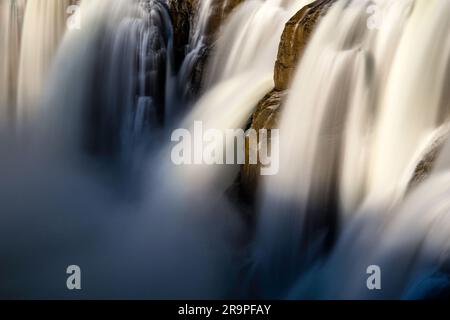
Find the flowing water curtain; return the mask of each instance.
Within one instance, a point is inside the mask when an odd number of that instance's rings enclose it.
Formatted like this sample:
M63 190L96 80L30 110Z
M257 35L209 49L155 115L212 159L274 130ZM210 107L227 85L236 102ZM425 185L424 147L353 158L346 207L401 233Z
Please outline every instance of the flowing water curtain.
M178 126L187 129L194 135L194 121L201 121L204 130L214 129L224 133L228 129L244 129L257 103L274 87L273 70L281 35L285 24L295 12L309 1L291 1L287 7L282 1L249 1L248 5L242 5L236 8L218 34L216 46L217 53L226 57L231 51L230 64L217 66L227 68L226 76L217 78L205 92ZM241 226L239 216L224 194L234 181L240 169L240 165L206 165L202 158L199 165L186 165L176 166L170 161L172 145L165 145L161 156L155 165L151 167L146 190L151 190L146 199L150 208L157 208L157 211L148 210L148 217L161 216L172 221L185 229L186 224L195 221L196 226L192 226L194 231L199 226L208 225L214 221L201 235L206 235L215 241L215 236L226 234L225 239L233 238L235 233L240 231ZM229 275L216 282L215 290L220 290L221 284L228 288L233 282ZM229 247L236 248L226 240L222 251L213 250L228 259ZM225 260L215 271L219 275L230 266ZM202 136L196 136L197 144L195 149L204 147ZM242 45L242 59L237 51ZM220 141L214 141L207 146L212 147ZM221 145L225 149L230 150L231 145ZM217 266L212 259L211 265ZM193 150L192 155L197 152Z
M208 66L205 87L210 88L221 81L227 80L238 74L243 74L250 71L262 74L273 73L273 66L277 56L280 39L286 22L297 12L312 1L310 0L296 1L286 0L288 1L271 0L267 1L254 1L244 2L229 19L218 37L217 46L213 51L211 61Z
M290 285L290 281L311 266L312 261L325 250L330 249L338 236L350 223L354 214L394 214L389 208L395 200L400 200L419 160L415 158L429 136L448 119L448 109L449 5L448 1L376 1L382 20L376 29L368 21L368 8L374 4L370 1L340 1L321 22L307 49L298 69L281 121L281 156L280 174L267 182L255 248L255 261L260 264L261 279L269 289L268 294L283 294ZM290 272L286 272L286 265L292 266ZM377 242L376 238L371 238L372 244Z
M164 122L166 78L171 62L170 55L172 36L172 28L167 6L164 2L155 0L130 1L126 0L113 1L98 0L81 2L82 28L68 33L58 56L47 95L46 102L57 115L54 119L60 129L67 132L76 145L82 144L84 149L93 154L109 157L123 156L144 138L148 130L160 128ZM67 114L72 114L70 124Z
M211 47L214 41L215 33L219 30L211 30L214 28L208 27L215 21L216 28L219 28L218 24L222 23L222 12L217 15L217 11L221 11L216 7L222 7L222 10L226 5L228 0L207 0L194 3L196 9L196 13L191 22L192 25L189 36L189 40L186 46L186 54L179 71L176 83L176 95L181 97L173 100L171 113L178 113L184 109L186 105L191 104L199 96L204 75L203 73L205 65L211 50Z
M6 121L10 123L13 117L16 100L18 71L20 51L21 33L26 0L4 0L0 2L0 122Z
M444 136L448 137L449 109L450 71L449 67L450 47L450 40L448 36L450 29L450 3L446 1L431 1L415 0L412 13L405 26L379 107L379 112L376 117L372 150L373 154L370 159L368 186L364 205L359 210L357 215L369 219L379 211L380 206L394 206L392 210L386 209L382 222L385 226L377 237L383 240L378 243L369 237L363 241L377 243L372 250L372 260L379 264L386 272L393 272L399 279L386 280L387 290L398 296L406 293L406 286L427 276L427 272L437 271L443 266L448 273L449 253L449 244L445 234L448 234L448 202L446 198L449 186L444 172L443 177L435 177L414 193L407 195L408 186L416 168L424 155L424 151L432 147L444 127ZM368 259L364 253L359 260ZM416 40L420 39L418 47Z
M67 28L66 24L68 16L67 11L68 7L76 1L69 0L55 1L53 0L28 0L26 6L24 18L20 52L20 58L18 76L17 103L17 119L20 124L34 116L36 109L40 104L48 74L61 40Z

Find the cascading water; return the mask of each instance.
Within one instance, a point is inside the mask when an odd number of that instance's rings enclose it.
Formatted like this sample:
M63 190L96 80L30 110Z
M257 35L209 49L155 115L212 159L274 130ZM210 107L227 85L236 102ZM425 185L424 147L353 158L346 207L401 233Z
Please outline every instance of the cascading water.
M21 33L24 12L26 0L19 0L17 1L1 1L0 4L0 117L2 122L7 118L11 120L14 112L14 106L16 105L17 89L17 78L19 63L21 37Z
M179 71L179 74L175 83L174 93L177 97L173 99L171 112L172 116L179 112L187 106L193 103L198 96L201 78L198 69L202 69L211 43L211 36L207 34L207 28L214 4L214 0L206 0L196 3L197 8L197 12L192 22L193 25L189 35L188 42L185 49L186 56L184 58Z
M393 194L398 198L402 197L419 159L415 159L417 148L423 141L427 141L434 131L449 121L449 69L450 41L448 34L450 23L448 16L450 9L449 1L416 1L414 10L406 27L398 48L389 79L387 83L386 93L382 98L380 109L376 124L374 140L374 153L369 170L368 193L381 197ZM413 50L417 35L423 40L419 49ZM395 139L392 138L394 132L398 132ZM442 39L437 44L435 39Z
M342 235L331 256L321 263L316 264L310 271L302 274L288 295L292 298L329 299L427 299L435 296L448 297L449 276L448 253L450 245L448 235L449 221L448 212L449 171L441 174L434 175L412 192L402 202L383 212L390 218L380 217L381 211L364 211L343 229ZM377 265L383 272L383 285L382 290L369 291L366 286L367 275L365 271L370 265Z
M69 0L58 1L50 0L27 0L24 18L20 52L20 56L17 91L17 120L21 123L30 117L34 116L37 105L42 97L42 93L52 61L59 45L60 41L66 30L67 9L73 1Z
M192 32L192 36L190 41L189 46L191 50L198 46L206 45L205 39L206 35L206 31L209 19L211 15L211 11L213 4L214 0L206 0L201 2L198 6L199 8L195 23L194 32Z
M378 260L364 251L365 237L371 240L373 247L383 232L377 233L375 220L393 219L399 213L391 206L403 198L422 154L423 147L431 144L435 131L448 120L448 62L450 43L448 39L450 6L449 1L376 1L381 19L377 28L369 28L367 9L373 3L369 1L339 1L321 23L309 45L298 69L281 121L281 156L280 173L267 181L255 248L256 272L265 284L268 295L284 294L298 275L312 267L337 238L347 239L346 244L335 256L342 264L329 263L330 274L340 267L349 274L345 276L335 271L336 278L348 280L348 291L329 279L330 296L336 297L341 289L342 297L357 296L361 291L352 291L352 284L365 285L349 266L354 259L377 265ZM323 289L323 296L328 296L318 273L312 284ZM373 223L374 233L366 232L361 228L367 223ZM404 223L414 228L413 219L408 218ZM351 250L355 242L360 244L359 250ZM353 252L354 256L343 254L345 249ZM417 39L421 39L420 49L417 48ZM371 217L370 212L379 217Z
M172 50L174 13L164 0L87 0L80 2L80 28L66 30L67 7L78 1L24 0L0 0L0 126L8 124L3 112L14 112L25 129L20 138L0 130L0 259L0 297L71 297L68 291L61 292L61 275L69 264L81 264L86 285L81 298L222 298L226 297L303 298L400 298L427 297L427 288L449 287L449 175L450 141L435 155L435 144L448 138L450 29L450 1L440 0L338 0L318 23L302 57L282 111L280 127L280 174L265 179L252 221L258 223L253 231L227 193L239 173L240 165L217 166L205 164L178 166L172 163L169 131L181 127L194 134L196 121L201 121L203 130L245 129L258 102L274 88L273 69L284 24L311 0L245 0L233 10L211 39L210 24L217 13L214 5L228 6L228 1L209 0L201 1L181 70L175 70ZM429 178L417 185L411 184L417 165L431 152L437 159ZM367 291L366 267L377 264L383 271L383 291ZM200 83L191 83L190 75L202 62ZM376 4L378 20L373 23L367 9ZM196 136L190 141L211 148L211 144ZM115 165L117 157L125 160L118 171ZM233 146L228 139L222 147L228 151ZM191 156L199 157L195 146ZM190 85L202 87L198 93Z
M171 58L170 50L172 38L172 28L166 4L156 0L129 1L125 0L116 1L112 6L109 1L99 0L82 2L81 9L82 26L80 30L74 30L68 34L61 48L46 99L46 104L56 109L65 108L72 116L53 110L58 117L55 121L59 127L71 128L69 136L82 137L84 146L92 153L104 156L126 156L148 136L150 130L154 131L161 127L165 120L165 101L166 79L170 70Z
M194 121L202 121L204 130L212 128L217 129L223 132L227 129L244 129L257 103L274 87L273 74L273 68L276 58L280 38L286 21L309 1L281 1L275 0L265 1L253 0L241 4L232 14L222 28L214 50L211 54L211 60L206 69L205 79L207 84L204 93L183 120L181 127L193 129ZM239 167L227 168L204 166L197 166L192 169L183 168L181 175L196 179L199 190L211 190L210 185L230 185L235 176L229 170L236 172ZM204 177L206 182L202 184L200 177ZM242 88L246 89L239 94L235 94ZM218 188L218 192L225 191Z

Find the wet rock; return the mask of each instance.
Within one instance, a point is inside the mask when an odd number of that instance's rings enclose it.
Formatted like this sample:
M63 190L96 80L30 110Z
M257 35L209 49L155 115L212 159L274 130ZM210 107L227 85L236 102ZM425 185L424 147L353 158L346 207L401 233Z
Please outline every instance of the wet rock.
M448 140L450 132L450 128L447 126L440 132L432 143L425 151L421 160L418 164L408 186L408 191L410 191L416 187L424 181L430 175L439 156L445 144Z
M206 35L211 37L211 42L214 42L214 37L222 24L229 15L243 0L213 0L211 8L211 12L206 28Z

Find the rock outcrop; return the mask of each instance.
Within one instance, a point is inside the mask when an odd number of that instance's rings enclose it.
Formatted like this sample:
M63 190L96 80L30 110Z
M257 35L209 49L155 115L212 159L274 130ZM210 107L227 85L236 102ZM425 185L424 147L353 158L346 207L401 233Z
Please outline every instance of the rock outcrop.
M262 99L258 105L255 112L252 117L250 128L258 130L264 128L270 130L278 127L278 121L283 100L286 95L296 67L302 56L308 42L320 17L326 13L335 0L318 0L301 9L287 22L281 38L277 60L275 64L274 75L275 88ZM244 193L250 196L254 196L257 186L260 169L259 165L251 165L247 164L242 167L241 177Z

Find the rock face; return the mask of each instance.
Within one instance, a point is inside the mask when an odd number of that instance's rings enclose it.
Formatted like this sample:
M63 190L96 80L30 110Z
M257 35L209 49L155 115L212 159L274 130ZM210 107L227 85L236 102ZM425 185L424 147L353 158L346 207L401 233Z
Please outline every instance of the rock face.
M324 15L336 0L318 0L301 9L287 22L281 38L277 60L275 64L274 76L275 88L262 99L258 105L255 112L252 117L250 128L258 130L264 128L268 130L278 128L278 122L282 103L287 92L296 67L317 24L320 17ZM251 165L245 164L242 169L241 176L242 186L246 195L252 197L255 193L257 186L260 169L259 165Z
M412 190L428 178L432 171L441 152L444 148L445 144L450 136L450 126L446 125L448 126L443 127L432 142L424 152L420 161L417 165L414 172L413 176L410 181L408 187L408 191Z
M275 66L274 81L275 79L275 89L279 91L285 90L289 87L295 68L299 61L305 49L319 18L324 15L335 0L318 0L306 6L295 14L286 24L280 43L277 60Z
M198 28L197 24L199 19L199 14L206 0L169 0L168 4L172 19L174 32L174 46L176 69L181 72L179 87L179 94L186 103L195 100L201 91L202 87L203 74L209 57L215 42L216 35L220 27L229 15L243 0L212 0L208 9L208 15L206 24L203 28L200 42L195 36L195 32Z

